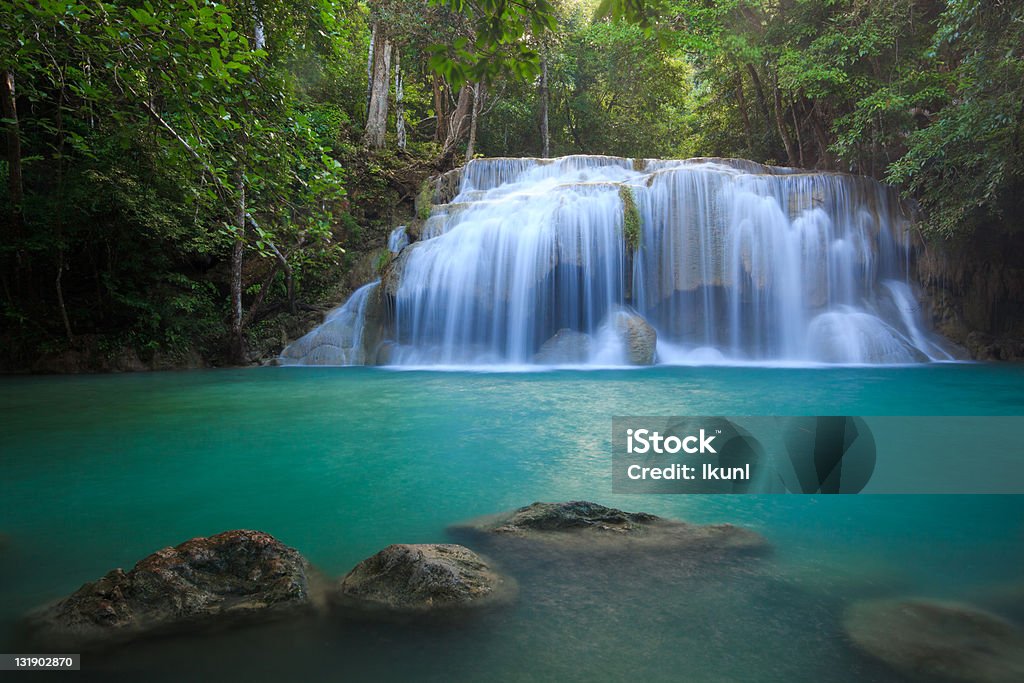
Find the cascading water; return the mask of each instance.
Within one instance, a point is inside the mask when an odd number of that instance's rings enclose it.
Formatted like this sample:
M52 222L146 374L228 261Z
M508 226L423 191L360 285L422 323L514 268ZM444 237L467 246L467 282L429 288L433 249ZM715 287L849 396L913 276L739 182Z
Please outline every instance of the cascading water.
M356 329L363 324L367 299L386 312L386 329L370 348L334 356L335 364L368 363L416 364L643 363L771 362L900 363L951 358L921 322L916 301L905 277L909 221L889 189L869 179L840 174L808 173L735 160L636 160L596 156L572 156L559 159L478 159L463 167L459 192L450 203L436 207L408 246L405 229L392 235L391 246L402 244L379 289L359 292L323 325L330 326L347 310ZM307 341L316 331L287 348L283 362L331 362L331 345Z
M364 365L368 360L364 346L365 317L367 305L371 295L379 285L379 281L374 281L355 291L349 298L345 304L331 312L320 326L286 347L279 360L282 365Z
M389 252L396 254L410 244L406 226L403 225L396 228L389 235L387 247Z

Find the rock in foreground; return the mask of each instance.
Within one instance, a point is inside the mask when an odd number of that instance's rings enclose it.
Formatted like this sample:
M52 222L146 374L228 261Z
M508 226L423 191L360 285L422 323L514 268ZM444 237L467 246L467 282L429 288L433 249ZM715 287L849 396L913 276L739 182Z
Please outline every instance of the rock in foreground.
M42 646L83 647L124 641L143 635L245 617L267 617L309 606L310 596L307 576L308 564L298 552L261 531L234 530L207 537L194 538L177 546L162 549L138 562L132 570L115 569L97 581L86 584L70 596L36 611L27 618L30 638Z
M463 546L450 544L426 544L418 545L396 544L361 562L343 578L339 591L340 599L345 605L370 612L407 614L411 613L444 612L484 607L511 601L516 591L514 582L496 573L483 558Z
M768 542L756 533L730 524L698 525L663 518L644 512L631 513L585 501L555 503L536 503L508 512L458 525L453 530L485 533L497 536L534 539L561 545L579 546L581 550L624 549L675 549L702 552L760 553L769 550Z
M881 660L902 673L927 680L952 681L975 683L1007 683L1024 681L1024 631L999 617L966 605L913 599L897 600L864 601L851 607L844 618L844 627L852 642L863 651Z

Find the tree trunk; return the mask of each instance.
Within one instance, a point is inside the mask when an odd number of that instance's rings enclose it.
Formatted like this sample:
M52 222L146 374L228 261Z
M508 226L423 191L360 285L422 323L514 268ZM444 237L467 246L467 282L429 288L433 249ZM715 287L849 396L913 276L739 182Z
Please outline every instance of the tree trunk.
M0 110L3 118L8 120L6 139L8 170L8 191L10 203L12 237L18 238L22 237L23 215L23 195L22 160L19 123L17 113L14 74L12 70L0 71Z
M784 145L788 160L787 162L789 166L794 167L798 165L798 160L795 154L793 142L783 116L781 94L778 84L777 74L774 79L773 90L774 97L773 98L775 118L778 131Z
M56 112L57 142L55 147L57 164L56 173L56 239L58 255L58 266L55 281L56 298L64 327L69 344L74 344L74 339L68 315L63 291L62 278L65 267L64 220L65 203L64 198L64 165L65 161L64 150L65 134L63 128L63 115L65 99L64 85L62 82Z
M385 138L387 123L391 57L392 47L390 40L379 27L379 21L375 28L376 36L371 85L371 94L364 139L366 145L374 149L382 149L385 144Z
M435 131L434 140L439 143L443 142L447 136L447 115L446 86L440 77L435 75L432 80L432 85L435 116Z
M754 145L753 140L752 129L747 107L743 85L743 80L742 73L737 71L735 79L736 81L736 87L737 105L740 111L744 130L744 134L747 146L748 154L752 154Z
M441 156L442 165L446 166L452 161L458 144L463 138L467 132L472 105L472 85L466 84L460 89L457 103L449 118L447 125L447 133Z
M771 124L771 118L762 82L756 69L752 64L748 63L746 66L748 72L754 85L759 106L766 128L770 128Z
M24 235L22 160L19 123L17 114L14 71L4 69L0 74L0 116L8 121L6 128L6 142L8 170L9 221L8 234L0 233L0 237L9 246L17 245L17 252L11 267L4 267L2 276L5 292L11 300L11 286L8 281L8 276L12 277L14 291L20 294L21 286L21 239Z
M66 335L69 343L73 343L74 339L66 307L63 293L62 278L64 267L64 250L61 246L58 251L58 267L55 282L56 295L61 316Z
M472 95L472 103L469 135L469 139L467 144L466 157L467 161L472 159L475 153L475 147L477 135L478 124L478 120L482 106L483 96L482 91L483 85L478 83L473 86Z
M397 144L400 149L406 149L407 144L406 125L404 114L404 105L403 101L404 91L403 75L401 70L400 57L400 53L396 48L395 53L395 94L396 116L396 124Z
M796 137L796 143L798 154L799 164L801 168L806 168L804 153L804 145L801 132L801 128L797 113L795 100L790 103L790 110L794 126Z
M229 354L232 364L242 364L246 362L246 350L242 298L244 285L243 280L244 250L248 212L246 202L246 182L245 175L249 138L244 122L239 132L236 155L237 162L234 174L235 222L238 231L232 246L230 264L231 268L230 287L231 329ZM265 29L255 4L253 4L253 41L256 49L263 49L265 45ZM254 83L258 80L255 71L251 78ZM245 101L245 110L249 111L249 102Z
M239 159L234 178L236 203L235 208L235 223L237 231L231 253L230 299L231 323L230 348L230 359L233 364L242 364L245 359L245 348L243 332L243 317L242 300L243 284L242 279L245 233L247 214L244 169L245 148L239 151Z
M833 169L833 164L829 150L829 140L820 115L820 109L816 100L813 106L811 119L812 127L819 149L820 156L818 164L818 168Z
M546 158L550 157L549 111L548 65L546 57L542 57L541 64L540 96L541 102L541 127L542 149L542 157Z
M368 50L367 67L367 86L365 104L367 114L369 113L370 103L372 96L373 80L374 51L377 38L377 23L374 23L372 27Z

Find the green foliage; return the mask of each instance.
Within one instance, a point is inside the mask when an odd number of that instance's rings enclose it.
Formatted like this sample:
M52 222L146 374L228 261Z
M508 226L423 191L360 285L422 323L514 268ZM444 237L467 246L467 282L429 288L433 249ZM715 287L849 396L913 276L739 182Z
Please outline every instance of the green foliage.
M838 169L882 177L900 185L925 207L927 233L944 236L968 233L991 220L1004 220L1020 211L1024 177L1021 139L1024 126L1024 7L1020 3L960 0L938 3L903 0L783 0L779 2L737 0L709 3L692 0L601 0L596 16L631 22L666 45L685 51L693 68L691 99L684 115L686 138L680 148L690 154L735 155L796 166Z
M655 157L674 156L680 152L689 133L686 127L691 67L683 56L634 25L623 23L591 22L584 7L561 12L558 32L547 40L545 51L549 77L549 121L552 153L556 155L575 153L608 154L626 156ZM502 96L492 106L480 135L480 147L488 154L538 155L542 149L537 122L541 96L535 83L505 83Z
M385 250L378 254L375 263L374 269L378 276L379 277L384 277L394 258L394 255L389 251Z
M931 233L945 236L968 233L993 220L1006 221L1014 225L1024 205L1024 138L1024 8L1017 3L985 3L980 0L954 0L942 15L929 56L936 65L956 64L949 77L952 96L941 100L946 105L931 115L929 124L913 132L908 139L908 152L889 168L889 181L906 184L921 200L926 212L926 226Z
M444 77L457 88L468 81L490 83L500 76L510 75L525 81L540 73L540 54L529 39L542 40L548 32L556 30L556 14L554 5L548 0L430 0L432 5L445 8L466 18L470 28L469 35L460 36L445 44L435 44L430 47L429 67Z
M279 334L271 319L291 306L286 270L298 302L317 300L361 254L379 248L397 215L413 204L420 219L429 217L432 191L423 178L457 163L470 126L457 121L461 86L472 84L478 94L476 150L490 156L540 154L542 110L546 111L552 154L613 154L627 157L742 156L765 162L869 174L899 184L922 203L930 235L961 235L993 221L1011 222L1024 207L1024 6L1013 2L882 0L587 0L402 0L220 3L209 0L90 2L0 0L0 68L14 77L19 118L0 121L21 142L20 160L5 143L0 178L6 189L15 169L22 171L23 199L16 212L13 189L0 205L0 271L5 347L57 350L82 337L101 338L112 351L127 344L145 353L218 355L228 333L232 247L242 242L243 310L252 335ZM406 148L397 148L392 106L385 149L369 151L361 143L367 115L367 59L372 26L401 59ZM631 248L639 248L640 222L631 193L622 191L624 237ZM246 224L238 225L243 192ZM390 101L398 99L392 72Z
M236 239L244 239L247 258L273 263L286 258L298 286L316 292L316 281L343 251L334 234L335 213L345 210L347 176L338 158L351 116L334 102L311 100L317 89L352 71L352 61L338 58L353 42L352 26L366 28L356 5L338 0L311 0L305 7L273 2L256 5L224 5L202 0L79 4L50 0L22 3L0 0L0 20L18 39L0 45L0 68L10 69L17 85L24 193L23 228L4 232L1 247L8 319L20 321L17 337L38 347L63 337L100 334L143 350L181 351L187 344L214 350L225 333L227 274L224 264ZM270 281L262 306L272 307L286 292L280 273ZM246 305L257 299L259 268L245 268ZM244 232L235 219L235 206L244 187L248 219ZM55 277L64 303L60 311L52 295Z

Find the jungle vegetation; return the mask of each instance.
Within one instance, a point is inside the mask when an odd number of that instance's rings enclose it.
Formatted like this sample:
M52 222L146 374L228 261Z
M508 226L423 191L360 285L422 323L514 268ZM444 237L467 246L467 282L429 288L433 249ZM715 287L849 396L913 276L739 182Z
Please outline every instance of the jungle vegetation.
M329 299L343 273L365 251L382 243L393 220L420 193L424 179L477 155L540 156L588 153L643 157L737 156L773 164L865 174L893 183L923 206L922 230L936 240L964 235L988 225L1012 231L1024 196L1024 3L1002 0L81 0L0 0L0 98L3 133L0 268L5 367L25 366L41 353L79 347L113 353L126 347L144 357L196 354L214 362L245 363L258 339L278 334L274 321Z

